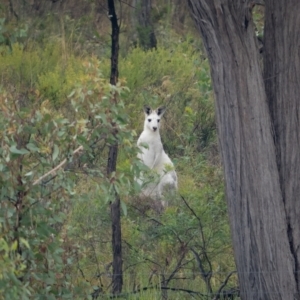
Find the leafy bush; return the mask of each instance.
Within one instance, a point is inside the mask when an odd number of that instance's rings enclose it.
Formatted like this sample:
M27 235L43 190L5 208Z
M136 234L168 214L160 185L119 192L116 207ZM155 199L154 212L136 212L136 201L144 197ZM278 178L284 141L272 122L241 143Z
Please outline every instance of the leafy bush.
M125 153L130 153L132 136L131 131L126 129L126 121L121 100L117 105L111 99L122 93L123 87L114 88L106 83L98 69L97 60L84 61L85 71L77 87L70 95L64 109L56 111L54 103L44 99L43 94L36 90L29 94L28 99L19 99L16 91L2 90L0 96L1 113L0 118L1 136L0 165L1 199L0 206L1 244L4 268L0 275L1 297L8 299L33 299L41 297L49 299L56 299L60 297L73 299L74 287L70 280L69 270L78 251L68 236L66 223L72 200L76 191L75 186L79 179L77 172L89 172L88 166L95 161L94 148L100 144L105 145L114 141L113 131L119 130L118 139L121 145L123 140L129 141L123 145ZM93 172L103 178L100 186L108 201L114 189L122 189L124 184L131 185L122 173L112 174L111 178L106 179L100 160L99 168Z
M84 76L84 69L81 61L73 56L65 57L61 45L56 42L47 44L44 48L40 48L34 44L27 44L26 50L22 44L12 44L12 52L7 52L0 57L0 71L2 75L1 79L4 86L12 86L18 92L23 95L28 93L28 89L37 91L39 96L45 100L47 99L52 103L54 107L59 108L68 101L67 97Z

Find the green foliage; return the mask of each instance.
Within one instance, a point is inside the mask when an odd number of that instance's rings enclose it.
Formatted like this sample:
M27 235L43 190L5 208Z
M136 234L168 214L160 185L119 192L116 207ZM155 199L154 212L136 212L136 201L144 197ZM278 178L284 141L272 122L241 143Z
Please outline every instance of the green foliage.
M127 204L127 216L122 219L122 225L124 265L124 284L131 290L138 286L151 286L158 289L168 279L167 285L190 289L206 291L207 285L201 275L195 276L199 271L194 255L190 248L196 249L206 271L215 272L211 279L212 290L217 290L229 271L234 269L224 194L223 179L218 159L215 154L216 140L213 99L207 62L200 59L192 40L187 37L186 41L173 45L174 51L161 47L156 51L144 51L138 48L133 49L124 57L120 59L120 74L131 92L124 95L125 109L130 117L130 126L138 132L142 130L143 118L142 108L145 103L155 108L163 103L169 106L163 121L161 132L164 146L174 161L179 177L179 191L183 198L169 198L169 207L163 212L158 204L149 199L141 199L121 189L122 200ZM86 249L86 259L81 265L82 273L77 270L77 278L86 279L92 284L101 287L102 293L109 293L111 266L110 249L107 243L111 233L108 211L94 213L98 200L105 204L105 193L100 195L94 187L86 182L85 185L88 190L87 199L94 199L91 206L85 205L84 213L79 213L83 204L79 200L73 211L71 227L77 229L73 231L74 238L87 237L80 241L80 245ZM126 159L122 146L119 157L118 169L126 173L132 181L133 169L137 175L141 168L133 159ZM101 64L104 75L108 73L108 61L103 61ZM154 297L155 292L150 288L145 297ZM176 280L169 276L175 271L181 277ZM231 284L236 285L236 278L232 278ZM92 267L87 261L95 262ZM87 220L86 216L94 216Z
M162 135L167 152L174 156L182 154L181 148L192 147L196 150L207 148L215 138L214 103L213 105L212 91L209 73L209 67L206 60L200 60L199 55L191 38L187 36L187 39L172 45L172 50L169 48L160 47L155 51L144 51L139 48L135 48L125 57L120 60L120 76L126 78L126 84L129 88L131 92L124 100L127 106L127 110L131 118L131 126L140 132L143 118L142 110L143 104L148 104L154 107L164 104L168 106L167 112L162 130ZM176 144L171 142L176 140Z
M256 34L258 38L263 39L264 27L264 6L255 5L252 12L253 18L254 23L256 27Z
M28 26L27 25L23 26L12 27L9 23L7 26L5 18L0 18L0 53L2 49L11 51L12 49L12 44L17 43L15 42L21 41L26 37L27 37Z
M18 245L16 241L11 244L7 243L4 237L1 236L0 241L0 267L1 271L0 276L0 288L1 290L0 299L17 299L19 295L23 295L25 299L30 297L30 293L21 283L18 279L19 274L23 272L26 266L21 256L17 251L17 247ZM26 240L20 238L20 242L24 247L30 248ZM9 282L13 283L13 285L6 284ZM2 223L0 229L2 233Z
M68 201L73 185L72 180L65 178L60 170L56 173L49 187L44 180L41 185L36 184L35 180L52 167L58 155L54 146L61 142L60 137L66 136L68 121L50 114L44 106L36 102L34 107L25 107L9 93L2 90L0 101L1 108L0 122L2 130L1 135L1 146L0 161L2 186L1 191L1 233L7 244L7 255L10 259L16 257L17 261L11 260L12 269L4 270L9 273L1 277L1 284L5 287L1 291L1 296L13 299L21 298L26 299L35 298L43 294L50 299L58 295L66 295L65 289L67 282L62 283L58 278L63 278L64 265L61 256L63 251L56 230L62 226L66 215L60 211L64 208L64 201ZM56 191L61 190L65 195L61 199ZM42 292L46 283L49 287ZM63 147L59 150L64 154L65 150ZM70 139L66 139L65 144L70 143ZM67 146L62 142L62 146Z
M25 99L19 100L15 91L1 90L0 102L1 112L0 118L1 136L0 164L1 198L0 206L1 244L3 260L3 268L0 275L1 297L8 299L37 299L41 297L48 299L56 299L60 297L74 299L73 293L75 288L70 280L69 270L75 257L76 250L68 236L66 222L71 202L76 193L75 186L79 179L76 173L82 164L89 165L95 162L95 148L101 143L105 145L114 141L114 130L120 131L117 137L121 146L123 138L128 142L123 145L124 152L129 154L133 144L131 131L126 129L126 118L121 100L116 106L114 100L122 91L123 87L112 87L102 78L97 60L83 61L84 71L64 108L57 112L54 103L45 99L45 94L34 91ZM130 183L122 173L117 173L102 182L98 189L106 195L105 201L110 201L113 190L120 190ZM98 176L106 177L99 161L99 168L96 172Z
M84 72L82 63L72 55L65 57L64 52L60 44L57 42L48 44L43 48L36 47L34 44L26 46L26 50L22 44L12 44L12 52L7 52L0 57L0 68L2 84L6 86L11 85L21 94L28 93L28 86L31 90L35 90L37 94L44 99L48 99L57 108L67 101L67 97L84 76Z
M167 287L172 287L206 292L206 284L199 270L191 249L196 249L206 272L214 272L210 283L216 291L227 275L228 270L235 269L230 244L230 236L223 191L222 176L218 168L210 165L203 161L201 167L202 173L196 177L189 174L182 175L180 192L183 198L170 199L169 207L158 215L152 205L150 200L129 197L124 199L128 208L128 215L122 218L122 230L124 269L124 283L128 292L149 287L149 290L137 294L148 299L160 298L159 294L155 296L155 289L163 285L165 280L169 280ZM109 293L111 270L110 244L111 226L108 209L100 209L106 204L105 196L95 189L95 185L86 180L79 188L86 192L86 200L78 200L75 205L69 225L72 229L72 238L78 240L86 255L84 259L80 260L80 269L74 268L73 276L78 282L86 280L92 285L101 287L102 293ZM236 285L236 278L232 278L231 284ZM175 269L175 279L171 276ZM181 299L185 299L181 293ZM128 299L136 299L132 296Z
M101 30L95 28L90 15L75 20L68 15L59 16L49 13L44 19L36 20L37 38L32 38L23 43L21 38L11 39L11 47L1 45L0 66L1 77L0 108L0 183L1 187L0 218L0 299L90 299L92 293L99 292L101 299L110 294L112 267L110 204L116 191L120 194L122 206L122 228L124 283L124 294L129 299L161 299L161 287L189 289L208 295L208 286L197 264L197 254L206 272L213 272L210 281L213 291L217 290L234 266L224 194L223 179L216 146L216 134L213 98L208 64L201 51L201 46L192 35L179 36L164 28L156 51L144 51L139 48L130 49L123 47L119 63L121 81L116 88L108 84L110 57L105 22ZM179 179L179 196L167 196L168 207L163 210L160 203L138 197L139 187L133 179L145 169L136 158L136 138L142 129L144 116L141 109L145 103L155 107L163 104L168 107L162 123L161 134L165 149L174 162ZM117 171L106 178L107 147L117 141L119 145ZM171 299L190 299L190 295L183 292L167 291ZM171 9L166 1L156 14L167 14L171 19ZM5 29L13 36L14 27L5 23ZM236 277L229 280L229 286L237 286ZM96 36L97 43L85 37ZM98 53L98 58L91 56L91 52ZM59 169L52 170L65 161ZM126 41L125 33L121 38Z

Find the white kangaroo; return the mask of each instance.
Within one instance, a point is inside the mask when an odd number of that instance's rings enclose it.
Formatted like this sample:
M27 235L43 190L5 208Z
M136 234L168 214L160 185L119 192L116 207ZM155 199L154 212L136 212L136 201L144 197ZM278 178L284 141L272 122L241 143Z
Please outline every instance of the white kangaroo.
M142 195L161 200L163 199L163 192L166 190L172 191L177 190L177 175L174 169L174 165L168 155L164 151L159 131L160 127L160 120L166 109L165 107L160 107L153 111L149 106L144 106L145 118L144 125L144 129L139 138L137 144L140 150L138 157L145 165L158 174L158 182L146 183L142 190ZM143 176L137 181L143 186ZM164 200L161 204L165 205Z

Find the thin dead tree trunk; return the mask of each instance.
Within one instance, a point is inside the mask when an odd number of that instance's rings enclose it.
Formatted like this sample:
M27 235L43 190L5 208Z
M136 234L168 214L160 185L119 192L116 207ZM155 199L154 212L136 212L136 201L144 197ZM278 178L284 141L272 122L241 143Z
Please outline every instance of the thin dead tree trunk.
M115 200L111 204L112 232L112 238L113 260L112 266L113 270L112 285L112 293L117 294L121 293L123 283L122 260L121 226L120 203L120 197L115 190ZM114 0L108 0L109 17L111 21L112 30L111 41L112 42L111 49L111 65L110 84L116 85L118 81L118 66L119 44L119 28L118 21L115 9ZM107 168L107 175L109 176L116 171L117 158L118 154L118 144L116 138L115 144L111 145L109 149ZM116 95L114 95L114 101L116 101Z
M265 86L251 12L253 2L245 0L189 0L192 15L201 34L210 62L216 101L216 114L220 147L225 175L227 202L242 299L273 300L282 299L299 299L298 281L299 229L299 202L295 200L299 195L299 158L300 152L298 123L300 110L295 91L299 97L299 86L295 89L295 81L299 82L299 20L300 9L297 1L270 0L266 1L266 51L271 51L273 56L266 58L271 60L264 65L267 70L272 65L271 69L265 71L265 77L271 81ZM298 67L292 66L291 49L295 57ZM286 74L274 79L282 69L288 70ZM292 18L284 25L289 16L287 12L291 13ZM292 102L283 107L284 100ZM294 85L286 83L290 80L294 81ZM297 71L298 77L291 77ZM297 206L292 212L293 205ZM293 38L288 38L291 33ZM268 106L274 100L273 105ZM280 111L285 108L285 112Z

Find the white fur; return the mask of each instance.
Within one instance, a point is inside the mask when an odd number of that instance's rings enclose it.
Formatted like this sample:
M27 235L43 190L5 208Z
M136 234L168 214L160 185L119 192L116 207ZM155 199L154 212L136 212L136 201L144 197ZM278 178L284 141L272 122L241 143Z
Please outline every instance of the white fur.
M154 110L145 105L144 110L145 114L144 129L139 138L137 144L140 150L138 157L145 165L158 174L158 179L151 183L147 183L142 191L143 195L158 199L162 199L164 190L172 191L177 189L177 175L174 169L174 165L168 155L164 151L159 131L160 127L160 120L165 111L165 107L159 107L158 109ZM144 184L143 178L138 180L139 184Z

